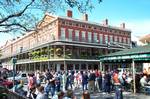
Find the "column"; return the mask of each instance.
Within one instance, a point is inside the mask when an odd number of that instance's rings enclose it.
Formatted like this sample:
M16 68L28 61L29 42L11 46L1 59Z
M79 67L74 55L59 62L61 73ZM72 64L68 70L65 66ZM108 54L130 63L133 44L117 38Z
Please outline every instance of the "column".
M133 89L134 87L133 91L135 95L136 92L136 88L135 75L135 64L134 60L132 60L132 64L133 72Z
M81 63L79 63L79 70L81 70Z
M75 64L73 64L73 69L75 72Z
M34 63L34 71L36 71L36 63L34 61L33 65Z
M88 71L88 63L86 63L86 71Z
M106 72L105 71L105 65L102 65L102 71Z
M42 63L40 61L40 71L42 71Z
M66 71L67 70L65 58L65 46L66 48L65 44L63 48L64 60L64 71Z
M48 60L48 68L50 71L50 62Z
M25 73L27 70L27 62L25 65Z
M99 65L100 67L99 68L101 72L103 68L102 67L102 63L101 60Z
M30 67L31 64L29 62L29 72L30 70L30 69L31 65Z

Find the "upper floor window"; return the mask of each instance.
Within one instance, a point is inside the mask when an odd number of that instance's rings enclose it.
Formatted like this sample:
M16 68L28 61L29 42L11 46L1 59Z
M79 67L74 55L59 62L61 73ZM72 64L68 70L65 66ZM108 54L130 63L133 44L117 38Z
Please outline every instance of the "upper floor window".
M126 43L126 37L123 38L123 43Z
M113 41L113 36L112 35L108 36L110 37L110 43L114 42Z
M119 37L119 42L122 43L122 37Z
M103 44L103 34L100 34L100 44Z
M79 41L79 30L75 30L75 41Z
M68 29L69 35L69 36L68 40L71 41L72 41L72 33L73 29Z
M82 41L85 42L86 40L86 32L84 31L82 31Z
M114 41L117 42L118 42L118 37L116 35Z
M93 39L94 43L97 43L98 41L97 37L97 33L92 34L94 35Z
M129 43L130 45L130 41L131 41L129 37L127 40L128 45Z
M108 35L105 35L105 43L108 43Z
M60 37L61 40L65 40L65 28L61 28L61 32Z
M92 42L92 33L90 32L88 32L88 42Z

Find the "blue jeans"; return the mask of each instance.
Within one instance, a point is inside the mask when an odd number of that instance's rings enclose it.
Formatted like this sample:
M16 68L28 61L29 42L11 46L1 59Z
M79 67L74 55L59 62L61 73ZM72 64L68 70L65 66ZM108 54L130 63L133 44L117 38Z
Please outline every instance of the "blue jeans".
M117 87L115 84L115 99L123 99L123 95L121 87L117 85Z
M55 95L55 87L56 86L52 85L50 86L50 90L52 97Z
M83 92L85 90L87 90L87 83L82 83L82 88Z
M60 90L61 84L56 84L56 91L59 92Z

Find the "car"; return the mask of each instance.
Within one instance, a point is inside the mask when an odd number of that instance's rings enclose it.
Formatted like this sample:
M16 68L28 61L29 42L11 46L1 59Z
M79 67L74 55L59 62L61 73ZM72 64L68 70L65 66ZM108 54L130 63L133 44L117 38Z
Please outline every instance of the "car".
M9 91L5 86L1 86L0 84L0 99L8 99Z
M21 73L20 73L17 75L16 75L14 80L18 81L22 81L23 83L27 84L28 80L27 76L28 74L23 72ZM7 78L9 81L13 81L13 77L9 77Z
M13 82L6 79L4 79L0 78L0 86L5 86L7 88L11 89L13 86Z

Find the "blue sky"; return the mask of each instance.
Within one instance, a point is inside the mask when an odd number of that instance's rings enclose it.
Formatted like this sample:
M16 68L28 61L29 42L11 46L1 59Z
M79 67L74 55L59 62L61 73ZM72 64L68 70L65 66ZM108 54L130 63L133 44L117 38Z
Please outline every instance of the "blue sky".
M150 11L149 13L150 7L150 0L103 0L103 2L99 4L95 1L97 0L92 0L95 7L91 12L88 12L89 17L89 21L101 23L103 22L101 21L107 18L109 22L109 25L116 26L118 26L119 27L122 22L125 22L126 24L126 28L130 29L132 32L132 37L137 36L141 36L146 34L150 34ZM0 45L3 45L6 40L14 37L17 35L7 34L0 34ZM73 17L78 19L81 18L82 14L76 9L74 7L73 12ZM65 16L66 12L62 11L59 11L59 12L55 14L58 15Z

